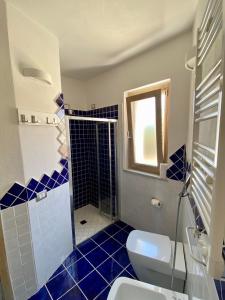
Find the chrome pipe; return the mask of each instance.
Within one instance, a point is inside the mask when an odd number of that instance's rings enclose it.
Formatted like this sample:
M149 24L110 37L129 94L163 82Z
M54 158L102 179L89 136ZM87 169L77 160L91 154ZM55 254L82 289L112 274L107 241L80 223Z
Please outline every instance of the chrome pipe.
M189 194L187 191L187 189L190 183L190 175L189 175L185 182L182 190L180 194L179 195L178 204L176 220L175 240L174 252L173 257L172 271L171 276L171 288L173 291L174 278L175 270L176 256L177 252L178 234L178 225L179 221L180 211L181 202L183 198L188 197L189 200Z

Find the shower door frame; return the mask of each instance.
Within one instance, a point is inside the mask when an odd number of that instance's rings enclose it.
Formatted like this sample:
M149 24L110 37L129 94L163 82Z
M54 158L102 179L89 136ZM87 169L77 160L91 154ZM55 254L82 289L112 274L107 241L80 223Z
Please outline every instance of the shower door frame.
M111 127L110 125L113 124L114 126L114 135L115 139L114 143L115 161L115 206L116 218L118 215L118 172L117 145L117 138L118 124L118 120L116 119L99 118L89 117L70 116L66 116L65 118L66 128L66 136L68 151L68 160L69 182L69 190L70 198L71 212L72 232L73 244L76 245L75 230L74 214L75 206L73 197L73 193L72 170L71 148L70 137L70 120L83 121L90 121L98 123L103 123L108 124L109 140L109 146L111 149L111 137L110 133ZM110 195L111 207L112 205L112 178L110 181ZM99 187L99 177L98 179L98 194L99 202L100 202ZM98 169L99 167L99 154L96 155L98 155L97 159ZM110 166L111 164L111 155L112 149L109 154L110 160ZM113 215L111 210L111 217L113 220ZM111 171L110 173L110 177L112 177ZM99 209L100 207L100 203L99 204ZM97 135L97 131L96 129L96 133Z

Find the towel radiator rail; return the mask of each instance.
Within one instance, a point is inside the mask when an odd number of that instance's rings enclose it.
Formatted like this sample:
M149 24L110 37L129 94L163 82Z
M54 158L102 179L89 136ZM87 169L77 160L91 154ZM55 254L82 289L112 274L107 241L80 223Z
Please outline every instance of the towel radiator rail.
M209 246L208 257L205 264L210 275L216 278L221 276L224 271L224 262L222 256L222 252L225 229L225 154L225 112L224 79L225 68L224 55L225 49L224 45L225 35L224 14L225 16L225 0L209 0L202 22L198 30L197 37L195 77L195 92L193 110L193 132L192 155L192 173L191 178L190 191L198 209L209 238ZM211 50L215 49L215 42L218 42L219 34L222 34L222 48L221 55L214 65L210 69L207 74L203 76L204 67ZM215 129L214 146L210 140L210 145L201 141L202 127L207 122L214 122Z

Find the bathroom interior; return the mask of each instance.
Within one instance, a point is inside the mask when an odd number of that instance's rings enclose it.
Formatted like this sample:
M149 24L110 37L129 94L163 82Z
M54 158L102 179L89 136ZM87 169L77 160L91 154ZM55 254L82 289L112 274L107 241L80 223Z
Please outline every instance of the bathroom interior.
M0 89L1 93L0 128L1 147L0 170L0 299L5 300L93 300L163 299L225 300L225 187L224 183L225 173L225 82L225 0L86 0L68 1L0 0Z

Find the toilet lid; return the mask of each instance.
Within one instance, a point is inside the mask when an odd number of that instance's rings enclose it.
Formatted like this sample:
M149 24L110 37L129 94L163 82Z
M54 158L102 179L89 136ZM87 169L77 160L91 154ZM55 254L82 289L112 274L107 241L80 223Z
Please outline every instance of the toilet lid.
M135 230L130 233L126 245L128 250L139 255L144 256L150 260L157 262L157 261L162 263L169 264L171 259L171 242L168 236L161 235L137 230Z

